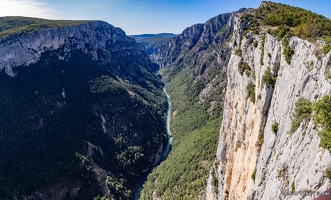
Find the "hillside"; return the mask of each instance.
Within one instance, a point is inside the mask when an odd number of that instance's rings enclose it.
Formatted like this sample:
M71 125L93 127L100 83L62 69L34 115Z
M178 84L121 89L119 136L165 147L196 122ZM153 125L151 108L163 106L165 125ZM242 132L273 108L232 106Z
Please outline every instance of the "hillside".
M133 199L134 194L146 173L160 160L162 152L167 142L165 122L165 116L167 105L162 82L155 74L159 67L149 60L144 47L130 38L120 29L101 21L87 22L61 22L53 27L53 22L38 19L16 18L11 21L7 18L1 18L8 24L15 24L10 30L16 29L14 35L0 39L0 108L1 112L0 129L0 199L93 199ZM47 23L47 28L27 29L17 31L19 27L26 27L31 22L36 24Z
M25 33L25 34L34 32L41 29L60 28L74 26L87 23L89 22L93 22L94 21L80 20L75 20L77 21L69 20L50 20L37 18L21 17L17 17L0 17L0 38L17 33L21 33L19 34Z
M194 199L198 198L203 199L209 170L213 162L216 149L218 132L222 120L221 116L226 82L226 67L230 52L228 45L231 36L233 19L236 13L220 15L211 19L204 24L198 24L188 28L165 44L158 47L156 51L150 56L154 62L158 63L161 67L160 71L166 84L166 88L171 100L172 105L171 110L171 131L173 135L173 141L172 150L166 160L149 175L142 191L140 199Z

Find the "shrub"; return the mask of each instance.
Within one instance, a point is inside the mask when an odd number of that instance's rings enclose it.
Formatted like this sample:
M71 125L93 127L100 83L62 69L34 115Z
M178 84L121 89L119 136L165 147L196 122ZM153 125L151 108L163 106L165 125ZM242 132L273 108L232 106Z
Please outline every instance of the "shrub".
M291 187L292 191L295 191L295 183L293 181Z
M288 64L290 64L292 56L293 56L294 52L294 50L289 46L289 42L291 35L291 33L289 33L283 38L282 43L284 47L283 52L284 57L285 55L285 59Z
M251 175L252 180L255 182L256 174L256 168Z
M322 129L320 133L320 146L326 149L330 150L331 148L331 114L330 110L331 106L331 95L327 95L322 98L322 99L315 103L313 107L314 113L313 119L316 126Z
M326 178L331 179L331 168L327 168L326 171Z
M255 48L258 46L258 42L256 41L255 42L254 40L253 45Z
M283 51L283 55L285 56L285 59L288 64L290 64L293 53L294 55L294 51L290 46L286 46Z
M218 188L218 183L219 185L218 178L214 175L216 174L212 174L212 184L214 188L215 193L218 194L219 193Z
M236 55L241 56L242 56L242 51L239 47L235 52Z
M289 26L288 28L286 25L281 25L281 27L280 25L276 31L277 38L280 40L289 32L290 32Z
M251 80L246 87L247 93L247 99L249 98L251 101L252 102L254 103L255 101L255 86Z
M278 122L274 122L272 125L271 130L272 128L273 133L277 134L279 123Z
M246 70L245 73L247 77L250 77L251 76L251 72L248 70Z
M102 76L93 80L90 80L89 85L90 83L90 89L91 93L102 93L111 92L117 94L118 94L124 91L125 90L123 86L117 81L110 77L105 75Z
M256 144L261 145L262 145L264 141L264 134L262 133L261 132L258 136L258 143Z
M331 48L330 44L325 45L322 49L323 53L326 54L329 52L330 52Z
M240 63L239 62L238 70L241 76L242 74L243 76L244 71L246 70L250 70L250 68L247 62L243 62L242 59Z
M262 77L262 86L266 85L265 84L269 87L269 86L274 87L276 82L276 77L273 76L270 69L266 69L268 70L265 70L264 75Z
M259 7L257 11L257 18L261 19L261 23L267 25L275 27L279 27L276 33L277 37L282 37L289 29L294 29L295 35L303 38L304 39L312 39L323 36L331 36L331 29L330 31L331 24L331 20L325 17L312 12L299 8L277 3L267 2L264 1L264 4Z
M291 128L290 132L293 133L295 132L300 125L300 123L304 120L309 121L311 117L312 109L312 104L309 100L302 97L298 99L298 100L295 104L295 110L294 108L293 118L294 118L291 123Z
M264 65L263 61L264 53L264 47L266 34L265 33L262 37L261 45L260 49L261 51L260 64L263 65Z

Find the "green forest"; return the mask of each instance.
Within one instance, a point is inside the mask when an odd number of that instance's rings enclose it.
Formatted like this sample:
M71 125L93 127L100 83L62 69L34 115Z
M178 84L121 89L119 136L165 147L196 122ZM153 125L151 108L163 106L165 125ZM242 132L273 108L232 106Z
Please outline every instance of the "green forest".
M153 166L153 158L160 145L167 143L165 123L165 115L167 104L162 81L143 67L136 64L138 60L133 56L126 56L126 63L122 63L123 52L113 54L112 65L103 65L96 61L91 60L87 55L79 51L71 51L71 58L65 61L58 60L57 55L61 50L45 52L38 63L25 67L15 67L15 78L9 77L4 71L0 72L0 109L2 113L0 117L0 158L0 199L11 199L14 195L19 199L32 194L37 190L45 190L60 182L67 191L68 200L72 197L68 190L76 185L80 185L75 198L88 199L105 195L99 185L106 183L113 196L108 195L104 197L116 199L120 198L131 199L144 174L142 171ZM107 178L102 178L95 167L91 163L92 159L99 167L108 172ZM88 142L99 148L89 152ZM117 70L112 66L118 66L118 60L123 64L121 70ZM128 75L133 69L136 77Z
M8 35L14 34L17 33L29 34L41 29L59 28L66 27L75 26L94 21L78 20L50 20L37 18L21 17L0 17L0 38L2 38Z

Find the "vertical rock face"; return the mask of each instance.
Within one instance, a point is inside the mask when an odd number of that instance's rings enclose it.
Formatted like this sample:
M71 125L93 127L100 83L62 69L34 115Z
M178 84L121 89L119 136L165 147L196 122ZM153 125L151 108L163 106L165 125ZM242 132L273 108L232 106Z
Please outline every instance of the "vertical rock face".
M100 55L96 52L101 49L106 49L111 52L114 52L122 50L134 50L143 51L144 49L143 45L136 43L132 38L126 37L124 31L109 24L101 21L97 21L95 22L90 22L76 26L62 28L64 27L49 29L42 29L30 34L18 33L4 37L0 41L0 70L5 69L6 73L11 76L16 75L12 68L19 66L34 64L40 59L42 53L46 51L53 51L63 47L61 54L59 57L60 60L65 58L69 53L71 49L78 49L89 55L94 60L100 59ZM126 53L129 55L132 54L134 51Z
M157 63L162 67L177 66L183 63L183 58L188 57L194 57L198 58L205 60L206 57L210 56L210 54L206 55L204 50L211 49L220 49L220 44L226 43L228 40L228 38L232 32L234 16L238 13L234 12L232 13L222 14L209 20L203 24L197 24L190 27L184 30L182 34L172 39L164 45L162 45L150 56L153 61ZM219 57L218 61L226 59L221 56L223 52L218 52ZM195 60L193 64L195 66L197 61ZM212 54L215 54L215 52L208 52Z
M41 29L29 33L19 32L3 37L0 41L0 139L0 199L90 199L103 197L109 199L133 199L134 193L146 173L160 160L164 147L167 142L165 125L166 97L163 92L163 83L155 73L159 67L150 61L142 45L136 43L132 38L126 37L123 31L104 22L96 21L68 27Z
M263 34L256 35L251 32L243 36L242 22L237 18L231 45L232 53L228 66L228 80L224 108L222 125L220 129L219 145L217 151L217 161L208 179L207 194L206 199L312 199L311 193L325 190L330 182L325 176L325 170L331 166L331 160L330 153L319 146L320 137L312 121L303 121L294 133L290 133L292 118L296 102L301 96L314 102L331 92L331 86L325 75L331 59L331 54L321 55L315 54L320 47L308 41L295 37L291 37L289 44L294 51L290 64L287 63L282 53L284 47L280 41L269 34L265 35L264 49L262 46ZM267 69L270 69L271 73L277 77L275 86L262 84L262 77ZM247 63L249 67L241 76L238 70L242 63ZM249 97L247 85L254 84L252 96L253 103ZM278 123L278 129L275 133L271 127L274 123ZM235 52L241 48L241 55ZM253 45L256 40L259 46ZM290 193L295 190L299 193ZM305 195L304 191L309 191Z

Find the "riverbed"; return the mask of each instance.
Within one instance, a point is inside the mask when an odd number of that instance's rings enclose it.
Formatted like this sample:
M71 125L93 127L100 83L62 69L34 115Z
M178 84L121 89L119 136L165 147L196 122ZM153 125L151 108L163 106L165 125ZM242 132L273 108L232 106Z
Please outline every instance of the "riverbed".
M165 148L160 161L158 165L166 159L171 149L172 141L172 135L170 129L170 121L171 105L170 98L166 91L165 87L164 86L163 90L166 95L168 106L166 116L166 129L168 140L168 144L167 142L166 148ZM137 191L135 195L135 200L138 200L140 196L140 193L144 184L146 180L148 175L147 175L140 185L138 190Z

